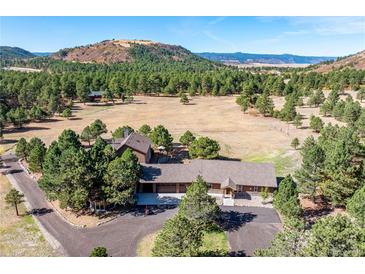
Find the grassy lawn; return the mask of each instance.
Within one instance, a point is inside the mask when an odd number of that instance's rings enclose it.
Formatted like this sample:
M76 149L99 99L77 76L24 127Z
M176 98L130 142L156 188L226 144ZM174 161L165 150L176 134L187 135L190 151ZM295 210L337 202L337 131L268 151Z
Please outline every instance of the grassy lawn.
M266 162L274 164L277 176L284 176L295 171L296 167L296 160L290 155L280 152L280 153L269 155L256 155L250 156L244 159L244 161L255 162L259 163Z
M26 209L23 204L19 206L19 212L21 216L17 217L14 208L9 208L4 199L6 195L11 188L10 184L5 176L0 175L0 233L1 236L0 241L0 256L59 256L47 242L40 231L32 216L26 214Z
M228 240L226 234L222 231L215 231L211 232L204 233L203 240L203 245L200 250L205 253L212 252L219 250L227 252L229 251L229 247ZM137 256L142 257L151 257L153 248L154 242L159 232L158 230L157 232L150 234L146 236L138 243L137 250Z

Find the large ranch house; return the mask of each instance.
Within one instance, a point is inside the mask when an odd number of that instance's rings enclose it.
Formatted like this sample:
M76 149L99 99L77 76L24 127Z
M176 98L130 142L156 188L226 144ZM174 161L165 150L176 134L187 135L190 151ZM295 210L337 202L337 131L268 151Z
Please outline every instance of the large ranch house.
M261 191L266 190L271 193L277 188L277 183L274 166L269 163L258 163L222 160L207 160L197 159L185 164L179 163L151 163L151 158L153 154L151 141L147 138L137 133L125 134L124 138L112 141L112 145L120 156L128 147L135 153L141 164L143 173L137 188L138 204L157 204L166 202L169 203L178 203L190 184L200 176L209 184L209 193L213 196L229 205L233 205L235 199L250 199L258 196Z
M268 187L269 192L273 192L276 187L276 180L274 168L272 164L249 163L245 162L220 160L206 160L196 159L187 164L154 164L142 165L143 175L139 187L139 192L144 193L184 193L191 182L195 180L198 176L202 176L204 180L208 183L210 189L209 192L213 194L219 194L226 197L234 197L239 194L245 192L259 192Z

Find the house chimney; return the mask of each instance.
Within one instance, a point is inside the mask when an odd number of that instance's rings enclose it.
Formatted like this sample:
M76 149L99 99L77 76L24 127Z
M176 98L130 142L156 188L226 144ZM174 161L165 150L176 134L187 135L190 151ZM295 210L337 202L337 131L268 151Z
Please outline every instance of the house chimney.
M124 130L124 138L127 138L129 135L129 130L130 129L126 128Z

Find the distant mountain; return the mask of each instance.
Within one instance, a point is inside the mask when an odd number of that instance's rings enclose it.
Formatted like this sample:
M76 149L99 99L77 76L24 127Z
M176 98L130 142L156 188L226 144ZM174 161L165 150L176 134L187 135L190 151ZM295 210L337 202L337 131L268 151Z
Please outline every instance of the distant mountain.
M327 57L307 56L303 56L287 54L255 54L238 52L234 53L218 53L205 52L201 53L196 53L198 56L214 61L226 63L246 64L251 63L279 64L315 64L326 61L335 60L337 57Z
M53 52L32 52L33 55L40 57L47 57L52 55L53 54L55 53Z
M28 58L35 57L35 55L28 51L21 48L15 47L4 46L0 46L0 59L7 59L24 58Z
M314 66L314 70L318 72L325 72L323 73L329 72L336 69L353 68L361 70L365 69L365 50L355 54L343 57L337 58L335 61L331 62L325 62Z
M54 59L70 61L75 61L85 63L109 63L132 62L137 60L160 61L164 60L181 61L198 61L208 62L204 59L197 56L186 49L180 46L165 44L148 40L106 40L101 42L89 45L62 49L51 56Z

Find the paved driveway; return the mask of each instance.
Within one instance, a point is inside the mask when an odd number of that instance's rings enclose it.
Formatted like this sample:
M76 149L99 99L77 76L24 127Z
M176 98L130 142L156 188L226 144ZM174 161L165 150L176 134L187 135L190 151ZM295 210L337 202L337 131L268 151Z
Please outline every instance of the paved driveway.
M16 157L10 155L2 156L2 157L11 174L12 179L16 181L22 191L25 195L32 209L42 209L43 214L39 214L36 218L46 230L50 234L62 245L59 251L69 256L88 256L93 248L97 246L104 246L108 249L108 253L113 256L136 256L136 246L139 240L148 234L160 229L165 221L175 213L177 209L162 210L158 211L155 215L143 216L143 209L132 212L119 217L111 222L98 227L90 228L76 228L67 223L54 212L46 201L43 193L35 182L22 170L17 161Z
M276 210L270 208L250 207L221 207L223 212L221 221L223 227L227 232L229 241L231 248L231 256L252 256L255 250L259 248L264 248L269 246L276 233L283 228Z
M135 256L138 241L146 235L156 231L160 229L165 221L170 218L176 213L177 209L158 210L155 215L143 216L143 208L119 217L111 222L98 227L90 228L77 228L70 225L61 218L51 209L37 183L28 176L20 167L15 156L7 155L2 157L11 174L11 179L15 180L21 190L25 195L32 209L42 209L39 214L35 217L41 224L49 234L61 244L60 251L67 256L88 256L93 248L97 246L105 246L111 256ZM227 232L233 256L251 256L256 248L260 248L267 247L274 236L281 227L279 217L274 209L251 207L226 207L222 206L222 225Z

